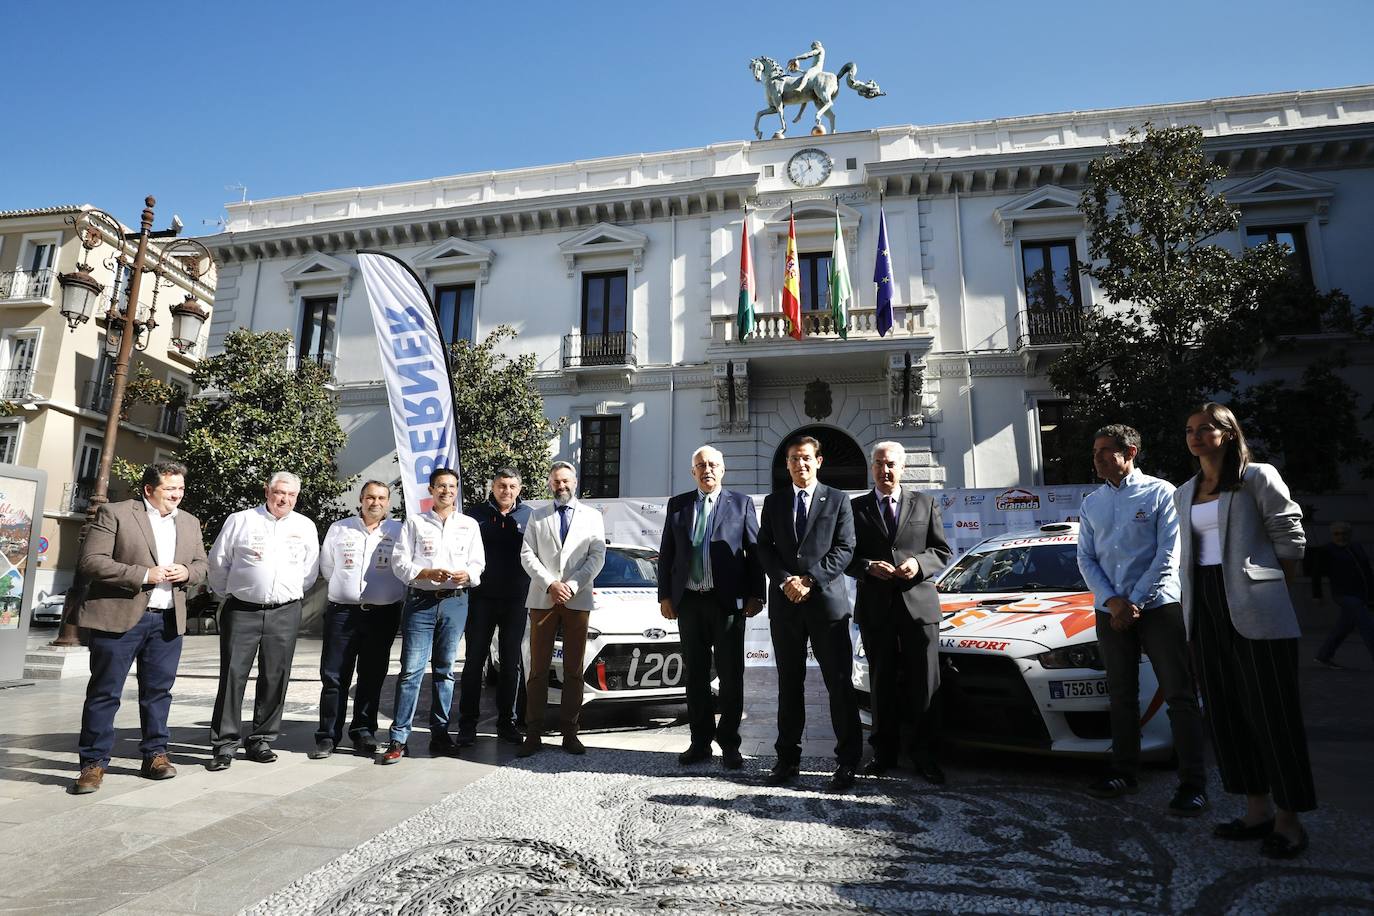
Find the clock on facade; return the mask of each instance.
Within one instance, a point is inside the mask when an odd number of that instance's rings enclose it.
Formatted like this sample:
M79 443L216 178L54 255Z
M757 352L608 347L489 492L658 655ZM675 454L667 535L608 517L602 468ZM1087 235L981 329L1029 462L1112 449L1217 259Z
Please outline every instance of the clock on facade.
M797 186L807 188L820 185L830 176L833 166L831 158L822 150L815 148L806 148L795 153L789 161L787 168L788 177Z

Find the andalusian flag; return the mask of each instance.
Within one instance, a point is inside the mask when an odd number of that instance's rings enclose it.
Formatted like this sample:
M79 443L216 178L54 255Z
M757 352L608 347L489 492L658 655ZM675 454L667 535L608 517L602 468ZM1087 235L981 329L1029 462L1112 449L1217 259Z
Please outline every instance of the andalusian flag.
M741 241L740 283L737 318L737 340L743 342L753 330L755 325L756 284L754 267L749 245L749 225L747 211L744 216Z
M853 291L850 279L837 200L836 205L834 242L832 253L829 286L831 312L835 330L842 339L847 339L847 309L853 298Z
M784 274L782 296L782 310L784 315L790 322L790 336L799 341L802 337L801 312L799 282L799 271L794 217L789 214L789 227L785 255Z
M876 286L876 325L880 336L885 336L891 330L894 323L893 295L894 283L884 212L880 200L880 220L874 279Z

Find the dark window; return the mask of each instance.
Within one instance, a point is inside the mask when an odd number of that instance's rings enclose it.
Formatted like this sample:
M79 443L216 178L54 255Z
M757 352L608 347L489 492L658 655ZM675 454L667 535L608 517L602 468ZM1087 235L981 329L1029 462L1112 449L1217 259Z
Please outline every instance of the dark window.
M614 498L619 496L621 440L621 417L593 416L581 419L582 441L581 470L580 474L582 495L591 498Z
M439 318L439 330L446 343L451 344L459 340L474 341L475 284L462 284L435 288L435 303Z
M1284 225L1282 226L1256 226L1247 229L1246 239L1248 247L1257 247L1265 243L1274 242L1287 248L1289 268L1295 277L1309 284L1313 282L1310 260L1305 237L1305 227L1298 225Z
M1070 240L1022 242L1023 267L1027 308L1032 312L1060 309L1081 310L1081 296L1074 242Z
M603 568L594 579L594 588L634 588L655 587L658 583L658 549L636 548L607 548Z
M301 329L299 339L299 359L314 361L327 368L332 368L335 356L337 313L337 297L319 297L304 299Z
M5 420L0 422L0 463L15 463L17 459L17 448L20 431L20 424L18 420Z
M831 253L804 253L799 255L798 265L800 274L800 301L802 311L828 311L830 307L829 302L829 278L831 266Z
M1067 401L1040 400L1037 405L1040 445L1044 486L1089 482L1088 467L1089 462L1084 457L1085 449L1075 447L1068 437L1068 429L1064 421L1067 411Z
M627 349L626 317L627 301L627 274L623 271L583 274L580 352L582 365L618 365L625 362Z

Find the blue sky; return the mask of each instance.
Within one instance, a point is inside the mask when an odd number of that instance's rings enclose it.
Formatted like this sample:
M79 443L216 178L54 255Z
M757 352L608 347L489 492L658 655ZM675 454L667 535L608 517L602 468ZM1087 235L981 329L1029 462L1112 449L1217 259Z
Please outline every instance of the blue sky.
M90 202L133 224L146 194L157 196L159 228L179 212L190 234L209 234L240 183L256 198L747 139L763 93L747 72L748 59L763 53L783 61L820 39L831 71L848 59L890 94L869 102L843 89L840 131L1348 85L1374 81L1368 42L1374 31L1374 2L1121 2L928 0L809 3L526 2L257 2L126 4L118 9L81 0L9 11L4 72L21 75L0 144L0 210ZM96 45L85 55L61 52L56 42L66 34L89 36Z

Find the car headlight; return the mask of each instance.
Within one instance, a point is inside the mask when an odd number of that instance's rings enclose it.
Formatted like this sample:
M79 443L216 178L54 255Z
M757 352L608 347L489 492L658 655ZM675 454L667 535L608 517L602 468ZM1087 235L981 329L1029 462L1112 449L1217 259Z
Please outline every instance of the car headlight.
M1097 641L1091 641L1053 650L1034 656L1044 669L1088 668L1098 670L1105 670Z

